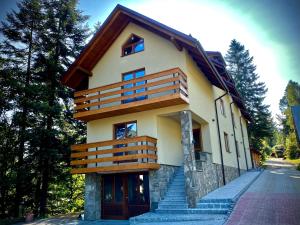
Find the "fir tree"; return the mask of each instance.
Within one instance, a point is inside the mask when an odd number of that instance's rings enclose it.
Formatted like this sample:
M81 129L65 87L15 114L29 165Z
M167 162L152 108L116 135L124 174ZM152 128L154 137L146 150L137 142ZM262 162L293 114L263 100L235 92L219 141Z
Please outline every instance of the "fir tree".
M14 108L12 116L12 121L13 125L18 131L17 137L16 156L16 162L15 166L16 170L16 184L14 204L15 216L17 216L19 212L19 206L25 194L28 179L26 179L26 165L24 157L25 154L28 150L25 145L30 138L30 124L33 123L33 105L31 104L34 100L36 95L33 85L32 70L32 64L35 59L35 49L38 44L37 33L40 27L41 15L41 10L39 1L35 0L26 0L18 4L19 12L14 11L8 14L6 22L2 22L0 31L4 37L4 40L1 49L1 56L6 62L4 70L7 72L9 71L13 74L9 88L10 92L14 92L15 96L13 100ZM6 79L9 77L8 73L3 73Z
M47 206L55 205L51 201L48 205L48 199L55 201L50 194L55 190L60 191L54 196L65 196L61 198L74 199L69 191L64 189L74 186L73 181L78 179L69 173L70 148L68 147L86 136L83 124L73 119L72 91L61 84L60 79L62 75L82 49L89 34L86 23L87 17L76 9L77 1L73 0L23 0L18 6L19 10L8 14L6 21L2 23L0 30L2 34L0 54L0 65L1 73L0 82L3 99L0 108L1 123L0 130L0 151L1 157L5 151L10 153L12 163L5 163L1 161L1 195L5 201L0 203L2 213L5 209L13 209L16 217L21 203L27 208L33 209L36 215L44 216L48 213ZM9 188L2 184L4 180L9 180ZM50 208L50 212L54 210Z
M228 66L228 70L230 74L233 78L237 88L239 92L243 98L247 110L250 114L253 120L249 125L249 129L250 141L252 146L257 149L261 149L263 139L272 136L273 130L273 126L271 116L268 105L264 104L265 96L267 92L267 89L264 83L259 81L259 76L256 72L256 67L253 61L253 57L250 56L249 51L245 49L245 47L236 40L232 40L230 44L229 49L225 57Z
M278 118L280 122L281 127L282 127L280 131L283 137L283 143L280 143L285 146L286 152L285 150L285 155L289 158L296 158L300 157L300 146L298 145L297 144L295 128L291 110L291 106L300 105L300 85L296 82L290 80L285 90L284 95L280 101L279 106L282 115L279 115Z

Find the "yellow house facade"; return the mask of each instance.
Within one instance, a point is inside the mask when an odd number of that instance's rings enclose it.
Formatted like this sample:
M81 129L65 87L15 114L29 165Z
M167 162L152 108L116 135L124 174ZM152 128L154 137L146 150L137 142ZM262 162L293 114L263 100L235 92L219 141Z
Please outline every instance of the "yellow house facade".
M142 15L118 5L63 78L63 83L75 90L75 118L86 122L88 143L72 146L72 173L86 174L85 200L85 218L90 219L108 218L125 219L155 209L168 191L168 186L178 170L182 169L184 176L182 187L189 207L193 207L202 196L234 179L251 167L251 158L247 130L248 115L229 75L220 75L222 71L226 71L225 64L220 63L222 56L215 52L205 52L199 43L192 37L181 33Z

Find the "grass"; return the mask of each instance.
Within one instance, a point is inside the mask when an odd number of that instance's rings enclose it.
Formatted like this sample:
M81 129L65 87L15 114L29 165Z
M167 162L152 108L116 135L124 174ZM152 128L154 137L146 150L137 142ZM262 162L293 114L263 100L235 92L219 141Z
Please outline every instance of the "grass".
M300 171L300 158L298 159L286 159L286 161L293 164L297 166L296 169Z
M284 161L291 163L295 165L299 165L300 163L300 158L298 159L287 159Z
M4 219L0 219L0 225L9 225L14 224L19 222L23 222L24 220L24 218L6 218Z

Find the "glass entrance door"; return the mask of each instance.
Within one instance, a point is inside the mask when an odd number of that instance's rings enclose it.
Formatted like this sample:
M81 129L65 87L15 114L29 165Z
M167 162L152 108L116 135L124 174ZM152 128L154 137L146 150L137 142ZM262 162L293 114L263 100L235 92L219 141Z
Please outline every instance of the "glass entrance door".
M102 219L127 219L130 217L142 214L149 211L150 207L149 192L149 178L147 172L141 173L117 174L104 175L102 181Z

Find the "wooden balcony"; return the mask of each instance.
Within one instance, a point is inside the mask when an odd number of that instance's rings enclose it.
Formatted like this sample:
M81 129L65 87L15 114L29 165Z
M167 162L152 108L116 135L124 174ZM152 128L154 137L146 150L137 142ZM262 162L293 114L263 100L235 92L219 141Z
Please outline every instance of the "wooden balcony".
M71 165L72 167L71 174L82 174L96 172L104 174L109 173L127 172L136 171L146 171L155 169L159 169L159 164L157 164L157 148L156 146L157 140L154 138L146 136L140 136L131 138L116 140L112 140L92 143L75 145L71 147L72 151L71 158L72 158Z
M178 68L172 69L152 74L126 81L119 82L91 89L76 92L74 95L74 101L76 105L75 110L74 118L81 119L79 120L87 121L109 117L159 108L176 105L189 103L188 96L187 76ZM143 85L135 85L139 83Z

